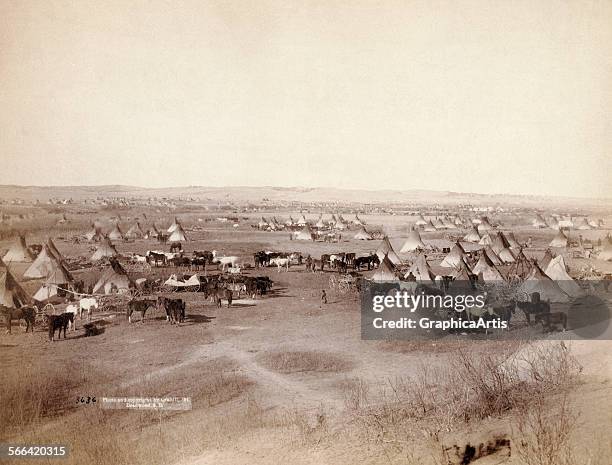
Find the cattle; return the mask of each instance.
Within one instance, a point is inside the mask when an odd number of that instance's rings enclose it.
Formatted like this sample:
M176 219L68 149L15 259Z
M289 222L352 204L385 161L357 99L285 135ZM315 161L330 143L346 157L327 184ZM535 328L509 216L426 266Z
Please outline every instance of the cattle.
M131 317L132 313L136 311L141 313L141 322L144 322L145 316L146 311L149 307L156 306L156 301L151 299L145 299L139 300L133 299L128 302L126 313L127 318L129 323L131 323Z
M97 300L94 298L82 298L79 302L79 319L82 319L82 314L83 310L87 310L87 319L90 320L91 318L91 310L99 308Z
M58 330L58 338L59 340L63 329L64 335L64 340L66 337L66 330L68 326L74 319L74 313L63 313L59 315L47 315L49 334L49 340L54 342L55 331Z
M26 323L26 334L31 327L32 332L34 332L34 327L37 310L36 307L27 306L23 306L19 308L9 308L0 306L0 310L5 320L5 324L7 329L7 333L11 335L12 320L16 320L23 319Z

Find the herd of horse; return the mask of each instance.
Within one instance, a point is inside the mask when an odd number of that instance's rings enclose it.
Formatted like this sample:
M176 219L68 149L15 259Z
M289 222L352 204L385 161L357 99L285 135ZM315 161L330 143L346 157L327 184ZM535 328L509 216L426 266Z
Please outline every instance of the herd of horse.
M518 300L514 298L482 307L475 307L465 308L465 315L468 320L473 321L481 319L485 321L498 320L503 321L509 324L512 317L518 309L524 314L525 320L529 327L532 323L532 315L534 325L541 324L544 332L551 332L558 329L567 330L567 314L563 312L551 312L551 303L547 300L541 300L539 293L535 292L530 295L528 300ZM445 291L437 287L424 284L418 284L414 289L415 294L435 295L446 296ZM455 310L449 309L446 316L450 317Z
M485 320L498 319L509 323L518 308L523 312L528 326L532 324L531 316L534 324L541 324L544 331L567 330L567 315L562 312L551 312L550 302L539 299L539 295L535 292L528 301L511 300L507 303L478 308L466 309L465 316L470 320L481 319ZM170 324L180 325L186 318L186 303L183 299L159 296L155 299L149 298L132 298L126 305L126 316L128 323L132 323L132 316L135 312L140 313L140 321L144 323L147 310L151 308L161 310ZM82 313L85 309L90 320L91 310L98 307L96 299L86 298L79 307L72 305L67 306L64 312L58 315L45 315L50 341L55 340L55 331L60 339L63 331L65 339L67 329L76 329L76 315L82 320ZM230 282L220 278L209 282L204 286L205 298L209 299L220 308L223 301L227 301L227 308L231 307L236 282ZM8 333L11 333L11 324L13 320L24 320L26 324L26 332L34 330L37 308L33 306L23 306L19 308L0 307L0 311L3 315ZM264 293L272 287L272 282L266 277L246 277L250 290L259 288ZM415 294L445 295L444 291L436 287L419 283L414 290ZM245 282L237 284L245 287Z

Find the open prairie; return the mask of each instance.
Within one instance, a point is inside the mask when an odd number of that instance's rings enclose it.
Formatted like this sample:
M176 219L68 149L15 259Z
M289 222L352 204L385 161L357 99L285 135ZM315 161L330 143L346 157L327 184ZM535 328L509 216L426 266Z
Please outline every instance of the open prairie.
M86 289L100 278L108 264L87 262L98 244L81 239L96 220L106 233L118 222L124 231L136 222L164 230L178 217L188 239L182 243L185 257L201 249L239 257L243 276L267 276L274 284L264 296L235 295L231 306L218 307L201 292L175 292L162 285L152 296L180 297L186 304L186 321L172 326L158 308L149 309L143 322L137 312L129 324L125 314L128 297L114 295L114 305L92 312L98 333L86 338L85 317L63 338L50 343L44 324L31 333L14 324L12 334L0 334L2 429L0 440L5 442L66 443L71 449L66 463L150 464L353 463L357 455L362 463L462 463L470 444L490 452L471 458L479 463L553 463L568 454L582 463L609 463L610 445L606 432L611 424L611 341L569 341L527 342L514 334L501 341L470 341L459 335L439 341L362 341L359 292L330 285L339 274L335 269L307 272L304 266L253 268L253 254L259 251L298 252L305 257L351 251L362 257L376 252L381 240L355 240L356 226L338 232L336 242L294 240L290 230L268 231L255 227L261 218L298 219L303 213L286 209L227 212L212 206L178 204L173 210L134 206L115 210L84 205L61 207L54 213L39 207L7 207L4 211L38 212L11 223L10 228L26 234L28 244L43 243L51 236L76 280L83 280ZM172 274L195 274L212 278L222 273L214 263L196 272L187 267L135 265L127 257L169 247L153 239L112 241L130 278L166 279ZM541 259L556 231L530 227L531 217L499 212L493 216L522 243L531 237L530 246L523 251L530 259ZM190 397L192 408L186 411L114 410L100 408L103 397ZM368 230L381 230L399 252L418 215L384 213L358 214ZM437 246L428 257L432 270L443 273L441 251L454 235L464 236L469 227L455 231L420 232L424 242ZM571 274L590 264L601 273L611 272L610 262L576 256L564 251ZM12 263L7 266L29 295L33 295L45 280L22 280L27 263ZM604 227L580 232L584 240L604 239L609 230ZM546 435L559 450L539 450L538 435ZM15 237L5 237L0 248L8 251ZM320 215L306 212L306 219L313 224ZM362 278L372 277L376 269L358 272ZM96 397L96 403L79 403L81 397ZM414 254L400 254L406 264L414 260ZM53 309L60 314L66 303L57 302ZM321 300L322 289L327 292L327 304ZM519 318L516 327L527 326Z

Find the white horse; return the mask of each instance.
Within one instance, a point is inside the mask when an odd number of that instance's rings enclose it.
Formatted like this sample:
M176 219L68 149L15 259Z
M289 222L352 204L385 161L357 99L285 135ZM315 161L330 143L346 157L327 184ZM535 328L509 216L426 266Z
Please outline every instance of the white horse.
M289 269L290 264L291 260L290 258L282 258L278 257L280 258L274 258L270 260L270 264L274 264L277 265L278 272L280 273L281 269L286 266L286 271L290 270Z
M70 304L65 308L64 313L72 313L73 315L73 322L69 320L68 325L68 329L74 331L76 330L76 318L77 314L79 311L79 306L78 308L76 304Z
M218 264L222 266L222 270L225 271L226 266L228 265L233 268L236 267L240 257L234 256L217 256L217 250L212 251L213 258L212 262Z
M83 310L87 310L87 319L90 320L91 318L91 310L95 308L95 310L99 308L97 300L94 298L82 298L79 302L79 318L82 319L82 314Z

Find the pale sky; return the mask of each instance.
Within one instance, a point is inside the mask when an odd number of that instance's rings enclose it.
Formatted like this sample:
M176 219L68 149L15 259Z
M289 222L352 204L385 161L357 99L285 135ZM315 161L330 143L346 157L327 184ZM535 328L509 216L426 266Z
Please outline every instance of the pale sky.
M158 187L192 185L258 185L447 190L488 193L524 193L597 197L612 197L612 1L457 1L338 1L330 0L266 1L105 1L0 0L0 184L55 185L123 184Z

